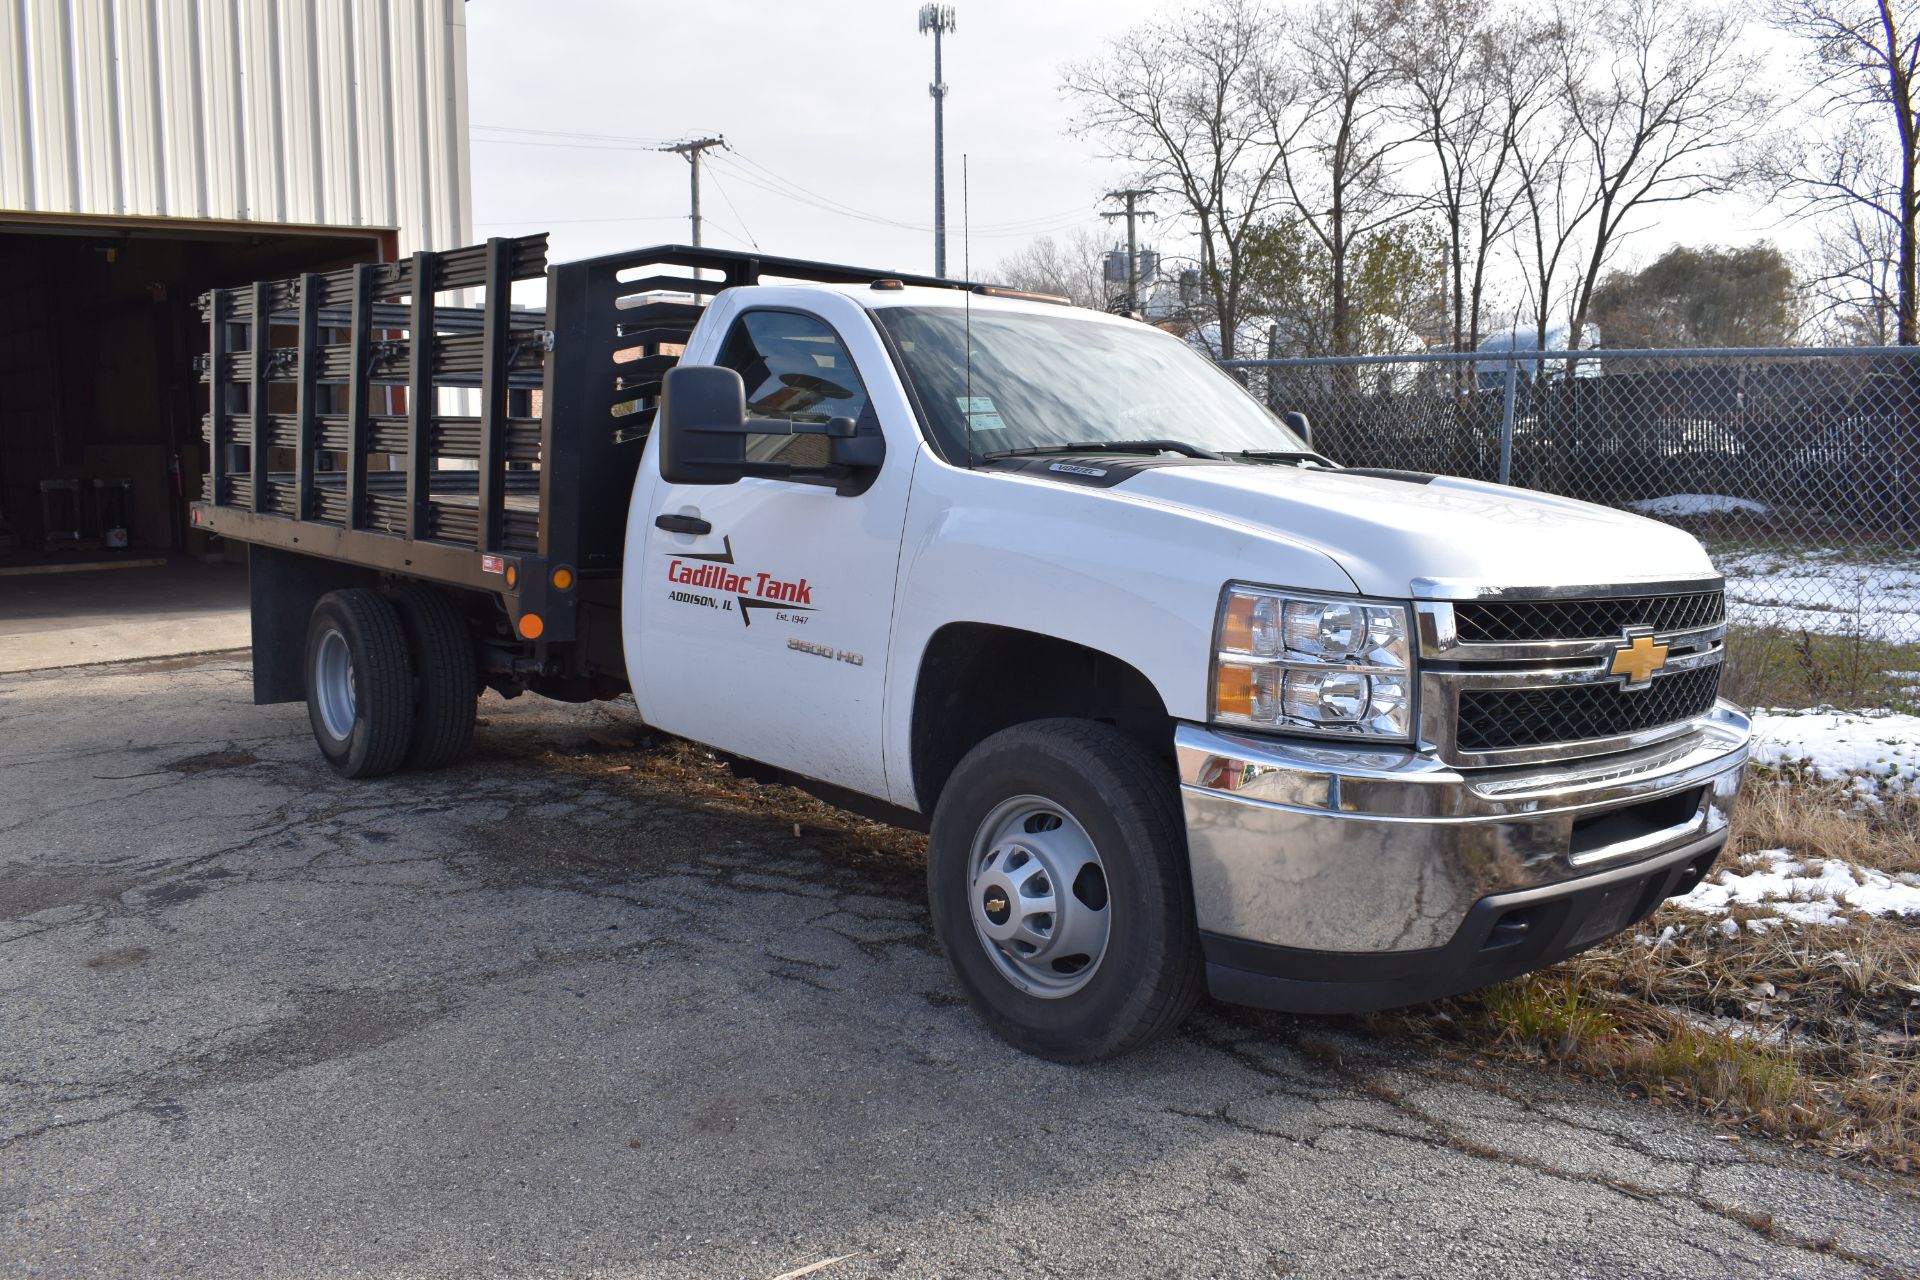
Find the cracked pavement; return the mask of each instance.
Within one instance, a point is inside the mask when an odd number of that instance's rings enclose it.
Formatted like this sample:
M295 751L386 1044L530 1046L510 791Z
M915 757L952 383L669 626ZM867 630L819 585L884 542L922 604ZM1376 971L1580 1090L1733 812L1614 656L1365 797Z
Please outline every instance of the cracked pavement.
M310 742L302 706L252 707L244 654L0 676L0 1275L768 1277L835 1257L822 1280L877 1276L1909 1276L1920 1274L1920 1183L1871 1177L1749 1138L1733 1143L1698 1116L1550 1075L1439 1061L1344 1034L1337 1024L1204 1006L1173 1041L1107 1066L1077 1069L1025 1058L989 1036L960 1001L929 936L918 866L772 821L696 808L644 779L554 766L632 710L487 699L473 757L450 771L352 784L328 771Z

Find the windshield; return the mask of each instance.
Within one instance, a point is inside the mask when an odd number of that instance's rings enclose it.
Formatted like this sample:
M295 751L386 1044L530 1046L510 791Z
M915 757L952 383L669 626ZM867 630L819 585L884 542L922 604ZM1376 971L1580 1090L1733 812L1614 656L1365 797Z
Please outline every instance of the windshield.
M971 369L967 361L968 318L963 308L880 307L872 313L896 345L935 435L949 458L959 459L1004 451L1104 441L1175 441L1219 453L1305 451L1307 446L1232 377L1175 337L1144 325L1111 323L1085 318L982 309L971 314Z

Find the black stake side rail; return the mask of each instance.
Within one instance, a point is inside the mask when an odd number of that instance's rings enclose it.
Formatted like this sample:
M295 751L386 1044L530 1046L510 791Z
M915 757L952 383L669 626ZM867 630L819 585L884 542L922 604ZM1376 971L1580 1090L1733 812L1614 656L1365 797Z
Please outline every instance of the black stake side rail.
M210 392L202 430L211 447L205 498L191 507L195 526L223 536L499 594L522 634L528 614L539 614L542 644L571 640L576 632L572 593L551 590L553 565L537 552L548 516L534 505L540 471L508 471L508 461L551 469L553 455L540 420L509 415L509 392L540 387L548 336L543 312L512 309L511 284L544 273L546 236L536 235L332 272L209 291L199 302L209 326L209 348L199 367ZM478 415L438 414L439 391L446 388L478 389ZM405 387L406 413L379 412L378 387ZM437 296L452 290L481 290L479 306L440 306ZM293 471L271 473L268 461L275 446L293 452ZM478 471L435 471L439 457L477 459ZM293 387L292 412L273 412L273 387ZM404 460L404 470L368 471L372 453ZM291 326L295 345L275 349L273 335ZM337 458L337 470L317 470L317 453Z
M544 234L236 289L215 289L200 299L211 337L202 368L210 392L204 432L212 448L207 499L192 506L195 526L233 538L499 594L523 636L528 614L541 617L540 649L578 637L573 587L556 588L553 573L566 568L574 582L620 575L632 484L661 384L712 297L733 286L780 283L868 284L885 278L915 285L969 288L963 281L671 244L545 268ZM509 285L546 270L548 289L545 315L511 309ZM478 388L478 416L437 415L432 411L442 387ZM509 416L509 393L534 386L544 390L540 419ZM375 413L374 387L405 386L407 414ZM438 293L483 288L479 307L441 307ZM296 466L291 475L266 470L272 447L292 447ZM367 471L370 452L406 458L405 472ZM435 457L474 458L477 472L433 471ZM295 387L293 413L271 411L272 387ZM343 471L316 472L314 457L325 450L346 459ZM294 326L295 346L273 349L272 327ZM228 461L254 441L244 473ZM321 341L322 332L345 330L346 342ZM508 470L507 462L537 462L537 470ZM321 402L344 389L345 406Z

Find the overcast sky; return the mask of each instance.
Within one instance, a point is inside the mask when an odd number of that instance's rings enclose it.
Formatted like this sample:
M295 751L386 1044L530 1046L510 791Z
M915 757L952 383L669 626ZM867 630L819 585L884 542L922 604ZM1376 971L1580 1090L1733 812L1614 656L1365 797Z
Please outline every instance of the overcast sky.
M932 39L917 33L915 0L715 0L670 4L646 0L474 0L467 7L475 230L482 236L550 230L555 261L687 238L687 163L650 147L710 132L725 136L734 153L715 153L702 191L708 244L846 262L906 272L932 269ZM1100 225L1101 195L1130 176L1098 157L1098 143L1066 132L1072 112L1058 90L1061 64L1098 54L1106 39L1160 9L1159 0L957 0L958 31L946 39L949 270L962 271L961 155L969 155L974 275L1038 235ZM1740 244L1765 236L1796 243L1747 199L1662 208L1661 222L1629 242L1627 261L1647 262L1674 242Z

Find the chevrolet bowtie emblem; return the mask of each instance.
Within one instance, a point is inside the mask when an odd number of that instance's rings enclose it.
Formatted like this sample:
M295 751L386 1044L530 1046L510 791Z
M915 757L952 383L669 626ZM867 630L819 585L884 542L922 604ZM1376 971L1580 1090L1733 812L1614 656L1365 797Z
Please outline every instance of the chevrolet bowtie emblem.
M1656 642L1650 633L1627 635L1628 643L1615 650L1609 673L1623 678L1623 687L1631 690L1648 688L1651 683L1653 674L1664 666L1670 647Z
M1005 911L1009 905L1005 899L997 895L986 900L985 906L988 911L994 913Z

